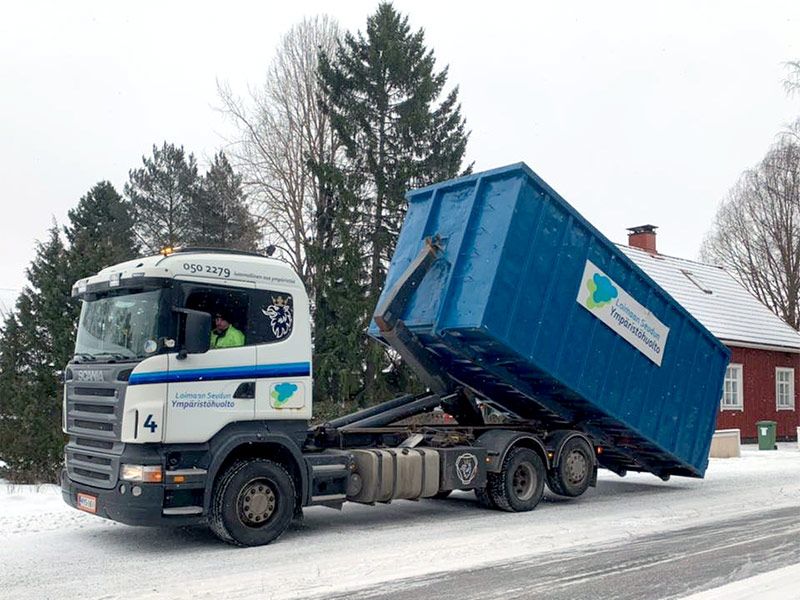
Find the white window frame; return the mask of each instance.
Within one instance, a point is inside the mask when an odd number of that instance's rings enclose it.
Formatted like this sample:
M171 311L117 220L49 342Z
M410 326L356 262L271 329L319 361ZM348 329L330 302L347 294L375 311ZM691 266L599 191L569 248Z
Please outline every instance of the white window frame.
M780 367L775 367L775 388L776 410L780 411L782 410L795 411L795 387L794 368ZM787 400L786 404L781 404L781 390L782 384L787 384L788 389ZM779 381L779 375L788 375L788 381Z
M729 364L725 374L723 386L723 393L720 402L720 410L725 411L744 411L743 385L744 373L742 364L734 363ZM734 404L730 402L726 403L726 391L728 388L728 382L735 386L736 396L738 402Z

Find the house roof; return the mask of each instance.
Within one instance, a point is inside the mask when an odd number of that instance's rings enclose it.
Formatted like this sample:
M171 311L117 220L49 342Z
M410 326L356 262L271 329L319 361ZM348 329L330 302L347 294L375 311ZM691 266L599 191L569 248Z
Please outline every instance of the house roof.
M640 249L618 244L619 248L684 307L691 314L726 345L766 347L796 352L800 352L800 334L770 310L742 285L721 267L658 254L654 255Z

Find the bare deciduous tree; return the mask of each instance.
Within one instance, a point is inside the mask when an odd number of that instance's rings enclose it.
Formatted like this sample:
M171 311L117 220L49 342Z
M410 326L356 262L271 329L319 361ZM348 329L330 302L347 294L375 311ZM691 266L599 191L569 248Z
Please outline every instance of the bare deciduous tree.
M774 145L759 165L743 174L719 209L712 229L705 239L702 250L702 258L719 263L731 272L763 302L793 327L798 329L800 322L800 145L788 136Z
M784 88L789 96L800 96L800 61L791 61L786 63L786 67L788 72L784 84ZM791 136L800 142L800 117L791 124L786 132L787 135Z
M784 86L788 94L800 93L800 61L790 61L785 64L788 71L786 79L784 81Z
M326 249L326 222L328 195L324 194L309 164L331 164L339 151L339 145L330 126L328 115L323 112L318 102L317 64L320 52L332 53L341 30L334 20L326 16L305 19L285 35L267 72L266 80L259 90L251 90L246 100L235 95L227 84L217 84L225 111L238 127L238 138L232 141L228 153L244 178L243 182L253 202L253 209L263 227L268 242L274 245L303 278L312 296L315 290L313 261L307 260L313 249Z

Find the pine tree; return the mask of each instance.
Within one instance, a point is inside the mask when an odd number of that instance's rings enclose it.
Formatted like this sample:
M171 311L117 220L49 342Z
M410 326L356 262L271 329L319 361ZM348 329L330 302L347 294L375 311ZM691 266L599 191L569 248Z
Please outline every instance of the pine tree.
M198 192L199 182L196 162L192 154L186 155L184 149L165 142L161 149L154 145L152 158L143 157L143 167L129 171L129 182L125 185L124 192L131 202L134 221L134 232L145 250L154 254L166 246L185 245L192 236L193 220L193 206Z
M407 190L457 175L461 167L468 137L455 88L440 101L447 79L447 69L436 72L433 52L425 47L423 30L412 32L407 18L397 13L390 3L382 3L368 20L366 33L347 34L333 57L321 56L320 77L323 93L322 100L330 114L334 129L346 148L345 165L330 165L326 172L347 185L347 193L341 194L339 210L347 204L354 221L344 223L349 235L361 239L363 262L363 294L341 300L346 304L330 308L333 312L352 311L352 303L358 304L358 317L346 324L350 332L359 332L361 343L360 358L363 368L361 403L373 402L386 392L376 381L386 359L378 346L368 346L363 334L380 293L406 208L404 195ZM315 344L324 346L327 332L318 330ZM346 234L340 231L339 240Z
M260 234L258 226L248 210L242 186L242 177L235 173L224 153L221 152L214 157L214 161L200 183L200 187L192 214L192 232L189 242L193 246L227 248L249 251L257 250Z

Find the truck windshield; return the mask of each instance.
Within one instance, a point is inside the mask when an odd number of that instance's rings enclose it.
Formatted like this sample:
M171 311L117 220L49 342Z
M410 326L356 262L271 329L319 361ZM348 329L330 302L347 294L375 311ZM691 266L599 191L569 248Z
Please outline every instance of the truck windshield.
M105 359L121 360L143 358L158 340L158 327L162 290L151 290L137 293L101 297L97 299L84 301L82 309L77 334L75 353L78 360L88 360Z

